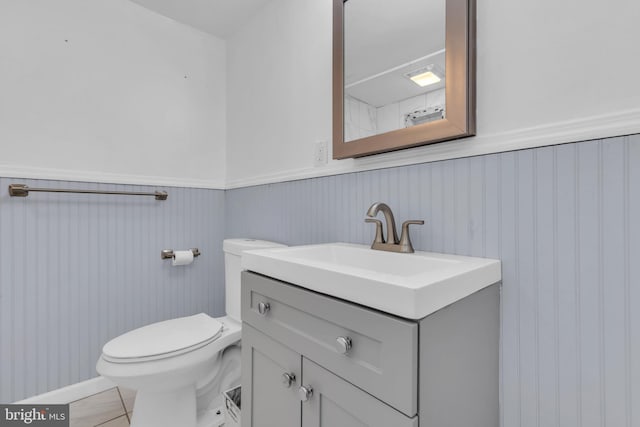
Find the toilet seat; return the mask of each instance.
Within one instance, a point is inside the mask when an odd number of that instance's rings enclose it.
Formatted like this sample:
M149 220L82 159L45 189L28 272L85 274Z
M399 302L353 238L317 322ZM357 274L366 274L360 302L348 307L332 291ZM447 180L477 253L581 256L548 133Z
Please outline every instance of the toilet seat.
M134 363L169 358L193 351L205 346L217 340L222 334L224 326L221 322L203 313L199 314L155 323L133 330L115 338L104 345L102 358L113 363Z

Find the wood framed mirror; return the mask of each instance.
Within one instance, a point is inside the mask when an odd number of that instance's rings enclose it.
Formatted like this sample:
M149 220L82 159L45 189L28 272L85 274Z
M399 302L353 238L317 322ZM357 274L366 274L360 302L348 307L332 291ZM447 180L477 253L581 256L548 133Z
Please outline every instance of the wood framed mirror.
M475 0L333 0L333 159L341 159L365 156L471 136L475 134L475 7ZM412 80L419 75L435 78L425 88ZM416 34L408 33L408 21L412 21ZM355 125L355 115L359 115L360 123ZM428 14L421 23L422 13ZM425 34L429 30L438 34ZM429 99L437 103L428 105ZM413 52L407 45L414 45ZM383 10L390 6L396 9ZM400 45L394 47L393 40ZM424 47L418 46L424 40ZM367 63L364 68L359 65Z

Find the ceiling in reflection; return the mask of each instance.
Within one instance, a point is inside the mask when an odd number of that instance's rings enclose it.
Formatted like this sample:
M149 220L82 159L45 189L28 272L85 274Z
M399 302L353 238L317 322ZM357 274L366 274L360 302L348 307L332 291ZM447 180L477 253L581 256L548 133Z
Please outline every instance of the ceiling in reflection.
M423 89L409 81L405 74L432 64L445 71L445 0L348 0L345 4L344 26L345 30L345 85L346 93L372 106L379 107L444 87L445 81Z

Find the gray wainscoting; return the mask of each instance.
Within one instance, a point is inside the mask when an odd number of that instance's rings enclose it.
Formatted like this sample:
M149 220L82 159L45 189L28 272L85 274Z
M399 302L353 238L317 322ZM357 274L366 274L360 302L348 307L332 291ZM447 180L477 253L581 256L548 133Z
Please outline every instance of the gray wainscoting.
M600 426L632 427L640 425L640 136L633 136L514 152L232 190L226 194L227 237L247 236L293 244L302 244L338 241L368 243L373 240L373 225L363 223L366 209L375 201L386 201L394 210L397 220L426 219L426 226L413 228L412 239L417 249L502 259L503 265L501 377L502 427L529 426L543 427Z
M224 296L222 242L224 231L224 191L167 187L168 201L156 201L150 197L33 193L27 198L10 198L6 187L11 183L25 183L34 187L113 189L129 191L156 191L153 187L0 178L0 402L14 401L96 376L95 365L103 344L111 338L136 327L156 321L203 312L213 315L224 315ZM161 249L185 249L197 246L203 254L190 266L170 267L170 261L160 259Z

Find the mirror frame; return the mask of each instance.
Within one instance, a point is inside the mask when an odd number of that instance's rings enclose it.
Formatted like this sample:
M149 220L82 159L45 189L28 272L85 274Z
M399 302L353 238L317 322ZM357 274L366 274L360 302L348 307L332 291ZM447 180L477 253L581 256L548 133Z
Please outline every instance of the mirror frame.
M400 129L347 142L344 141L344 6L345 0L333 0L333 159L342 159L359 157L456 139L475 135L475 114L476 106L475 93L476 71L476 0L446 0L445 50L445 95L446 115L444 119Z

